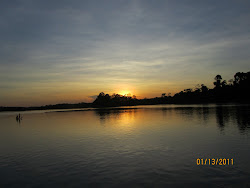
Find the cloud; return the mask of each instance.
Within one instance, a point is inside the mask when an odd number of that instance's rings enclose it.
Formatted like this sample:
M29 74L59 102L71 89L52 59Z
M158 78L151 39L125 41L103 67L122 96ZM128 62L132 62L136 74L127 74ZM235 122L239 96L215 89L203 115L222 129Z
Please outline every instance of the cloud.
M145 88L144 84L151 84L155 87L162 85L172 87L176 84L181 85L197 84L198 81L209 84L214 75L219 73L225 75L225 79L230 78L237 71L247 71L250 58L248 51L250 44L250 27L249 23L250 15L249 11L250 3L246 1L204 1L200 2L194 1L183 2L171 1L117 1L52 1L27 1L3 2L0 8L0 67L0 85L5 93L11 92L14 88L18 89L42 88L52 92L51 88L56 86L74 90L74 87L85 87L84 96L89 96L96 92L93 88L108 88L112 90L120 84L136 85L138 90Z

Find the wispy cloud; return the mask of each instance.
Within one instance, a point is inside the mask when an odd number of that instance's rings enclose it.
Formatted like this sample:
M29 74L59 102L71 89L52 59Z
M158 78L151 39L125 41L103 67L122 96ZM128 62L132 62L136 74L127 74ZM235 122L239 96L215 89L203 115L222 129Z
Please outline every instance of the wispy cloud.
M236 71L248 71L250 56L248 50L250 46L250 27L249 23L250 15L249 11L250 5L249 1L204 1L200 2L194 1L183 2L169 1L112 1L41 1L9 2L5 1L0 8L0 87L3 91L0 97L4 101L13 100L13 98L6 100L6 94L15 91L25 94L29 89L33 95L38 95L46 90L46 98L56 92L56 87L62 94L70 91L81 92L85 96L93 96L98 92L105 89L112 92L122 85L131 85L141 95L153 95L165 88L169 91L175 92L185 86L190 87L200 82L211 86L213 76L220 73L226 79L231 78ZM150 85L154 93L150 93L145 85Z

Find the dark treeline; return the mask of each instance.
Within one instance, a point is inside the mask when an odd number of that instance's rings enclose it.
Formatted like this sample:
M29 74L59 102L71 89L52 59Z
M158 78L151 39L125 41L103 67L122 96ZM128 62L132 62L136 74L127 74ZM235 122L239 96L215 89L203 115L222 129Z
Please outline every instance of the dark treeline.
M210 89L208 88L203 84L197 86L194 90L190 89L186 89L176 94L172 97L168 98L170 102L179 103L226 103L230 102L249 103L250 101L250 72L245 73L243 72L237 72L234 76L234 78L229 80L230 81L223 80L221 75L216 75L213 82L214 88Z
M65 104L48 105L37 107L0 107L0 111L19 111L36 110L48 110L52 109L50 110L57 109L66 109L83 108L87 108L92 107L92 104L90 103L83 103L71 104L63 103Z
M130 97L132 96L125 96L118 94L114 94L110 96L109 94L104 94L106 93L101 92L97 97L95 101L93 102L93 106L98 107L104 107L121 106L127 106L138 105L140 100L135 97L137 96Z
M137 99L136 96L130 97L132 96L124 96L117 94L110 95L105 93L101 92L93 103L93 106L97 107L120 106L140 105L159 104L180 104L203 103L250 103L250 72L245 73L243 72L237 72L234 76L234 78L229 80L230 81L223 80L221 75L216 75L213 83L215 88L210 89L203 84L197 85L195 89L189 88L177 93L173 96L169 95L166 96L166 93L164 93L159 97L148 99Z
M59 109L87 108L92 107L104 107L127 106L139 105L162 104L180 104L203 103L250 103L250 72L245 73L243 72L237 72L234 76L234 78L229 80L230 81L223 80L221 75L216 75L213 82L214 88L209 89L208 87L203 84L197 85L194 89L188 88L172 96L169 94L164 93L159 97L148 99L137 99L136 96L125 96L117 94L110 95L102 92L97 96L96 100L92 103L65 104L48 105L39 107L0 107L0 111L13 111L36 110Z

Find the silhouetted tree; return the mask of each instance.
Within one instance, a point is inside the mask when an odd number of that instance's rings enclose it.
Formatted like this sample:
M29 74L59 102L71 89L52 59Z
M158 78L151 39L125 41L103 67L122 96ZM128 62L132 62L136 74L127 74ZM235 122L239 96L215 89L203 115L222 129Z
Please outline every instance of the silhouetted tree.
M201 92L203 93L207 93L208 91L207 85L206 87L204 84L201 84Z
M96 106L100 107L117 106L133 105L137 104L137 100L135 95L133 98L130 96L123 96L115 93L111 96L108 94L104 94L106 93L101 92L93 103L95 107Z
M216 75L214 79L216 81L214 82L215 88L220 88L221 86L221 82L222 78L221 75Z
M183 90L187 93L191 93L192 91L192 89L190 88L186 89Z
M224 80L221 84L222 87L225 87L227 84L226 80Z

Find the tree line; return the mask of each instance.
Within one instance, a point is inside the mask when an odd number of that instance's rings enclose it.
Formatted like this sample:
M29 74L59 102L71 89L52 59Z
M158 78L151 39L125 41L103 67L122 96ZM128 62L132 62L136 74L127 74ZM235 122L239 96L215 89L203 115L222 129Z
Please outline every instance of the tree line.
M214 88L209 89L208 87L203 84L198 84L195 89L189 88L183 90L173 96L170 94L166 95L166 93L162 93L161 97L157 97L149 99L137 99L136 96L130 97L132 96L125 96L117 94L110 95L102 92L98 95L96 99L93 103L94 108L95 107L122 106L140 105L155 104L173 104L204 103L250 103L250 72L237 72L232 79L228 80L229 81L223 80L221 75L216 75L213 82Z
M137 99L136 95L132 96L128 95L125 96L118 94L109 95L102 92L99 94L93 103L88 103L66 104L68 103L63 104L49 105L37 107L0 107L0 111L15 111L36 110L59 109L87 108L96 107L104 107L127 106L139 105L162 104L180 104L203 103L250 103L250 72L237 72L232 79L227 81L222 79L222 75L217 75L214 77L213 88L209 88L203 84L198 84L194 89L190 88L185 89L177 93L173 96L170 94L163 93L158 97L147 99L148 98L141 99Z

